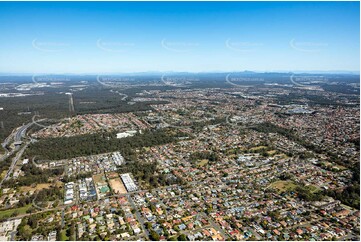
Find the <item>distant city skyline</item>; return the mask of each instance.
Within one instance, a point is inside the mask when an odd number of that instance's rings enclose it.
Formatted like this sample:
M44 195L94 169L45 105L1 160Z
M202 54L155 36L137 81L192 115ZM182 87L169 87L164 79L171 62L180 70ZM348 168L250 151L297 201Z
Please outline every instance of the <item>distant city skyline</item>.
M359 2L155 2L7 2L0 2L0 73L22 74L26 73L63 74L125 73L148 72L234 72L248 70L258 72L359 72L360 60L360 23Z

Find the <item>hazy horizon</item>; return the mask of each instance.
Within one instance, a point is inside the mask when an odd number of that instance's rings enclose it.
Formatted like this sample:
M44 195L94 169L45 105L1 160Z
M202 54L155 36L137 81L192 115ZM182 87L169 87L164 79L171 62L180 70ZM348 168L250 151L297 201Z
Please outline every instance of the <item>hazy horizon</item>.
M339 70L332 71L324 70L316 70L312 71L300 70L285 70L263 71L241 70L238 71L236 70L234 71L201 71L197 72L185 71L150 71L128 72L123 72L91 73L93 72L85 73L51 73L53 72L45 73L47 72L39 73L12 73L0 72L0 76L5 76L9 75L14 76L20 76L43 75L73 75L77 76L86 75L127 75L138 74L138 75L145 74L143 75L150 74L157 74L170 73L179 74L183 73L192 74L216 74L239 73L262 73L266 74L267 73L283 73L306 74L339 74L360 75L360 71L356 70L355 71Z

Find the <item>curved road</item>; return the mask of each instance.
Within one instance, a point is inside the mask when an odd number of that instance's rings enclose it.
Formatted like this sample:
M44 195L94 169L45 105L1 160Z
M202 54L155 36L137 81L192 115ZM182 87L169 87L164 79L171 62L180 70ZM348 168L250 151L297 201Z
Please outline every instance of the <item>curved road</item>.
M0 159L2 161L9 157L15 153L16 153L16 155L12 160L10 167L5 176L0 182L0 189L2 186L3 182L9 179L11 174L13 173L13 170L16 164L21 157L28 145L32 142L33 142L33 139L32 139L26 143L20 150L17 150L16 148L2 156ZM14 143L19 142L26 136L26 132L29 127L34 124L34 122L30 122L30 123L24 125L17 129L16 132L11 134L5 141L6 142L10 142L8 141L12 138L10 136L14 136Z

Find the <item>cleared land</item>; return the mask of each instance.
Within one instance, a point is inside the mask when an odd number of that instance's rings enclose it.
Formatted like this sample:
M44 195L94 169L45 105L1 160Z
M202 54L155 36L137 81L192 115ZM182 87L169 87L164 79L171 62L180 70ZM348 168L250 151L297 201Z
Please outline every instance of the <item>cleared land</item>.
M320 191L320 188L314 185L309 185L305 187L312 193L314 193Z
M123 194L127 193L127 191L119 177L117 178L111 179L109 180L109 184L112 190L115 194Z
M39 184L38 184L34 187L28 186L24 186L20 187L20 191L22 192L26 192L38 190L41 190L45 188L48 188L53 184L49 183L41 183Z
M197 165L198 167L202 167L206 165L208 163L208 159L203 159L202 161L201 159Z
M291 181L287 180L288 181L277 181L271 184L270 187L270 188L274 188L280 191L281 192L293 190L298 186Z
M272 156L276 154L277 152L277 150L269 150L271 151L267 151L268 155Z
M3 179L5 176L8 170L3 170L1 174L0 175L0 179Z
M3 219L5 217L9 217L15 215L13 214L19 215L26 214L26 211L32 206L30 203L29 205L19 208L5 210L1 210L0 213L0 219Z
M65 230L61 230L60 234L59 238L60 236L60 241L64 241L69 240L69 238L66 234L66 231Z
M118 173L114 172L109 172L111 173L107 173L106 175L108 179L119 178L119 177Z
M97 185L97 183L102 183L100 184L106 183L106 179L104 175L102 174L97 174L99 175L94 175L93 178L95 184Z
M254 147L249 150L252 151L257 151L269 148L266 146L257 146L259 147Z

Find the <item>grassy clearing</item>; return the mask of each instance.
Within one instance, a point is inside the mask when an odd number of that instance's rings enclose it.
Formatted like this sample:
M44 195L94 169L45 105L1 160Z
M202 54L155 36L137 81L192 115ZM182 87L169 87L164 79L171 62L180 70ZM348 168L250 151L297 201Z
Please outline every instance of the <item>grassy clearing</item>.
M29 186L25 186L19 187L20 191L20 192L39 191L43 189L47 189L51 188L51 186L55 187L62 188L63 184L62 182L58 181L54 182L56 183L40 183L35 185Z
M265 146L257 146L259 147L254 147L249 150L252 151L258 151L263 149L267 149L269 147Z
M274 188L280 191L280 192L289 191L296 190L294 189L298 186L293 182L289 180L285 181L277 181L271 184L270 188Z
M208 160L206 159L202 159L204 160L200 160L200 161L197 165L198 167L202 167L206 165L208 162Z
M4 210L0 211L0 219L8 217L11 217L14 213L18 215L26 214L26 211L32 206L30 203L29 205L19 208Z
M101 174L96 174L98 175L94 175L93 178L95 184L100 183L104 183L104 182L106 183L105 175Z
M338 169L339 171L343 171L348 169L344 166L340 165L336 165L332 167L335 169Z
M271 184L269 188L273 188L279 190L279 192L291 191L295 191L296 189L299 185L295 184L294 182L289 180L284 181L280 180L282 181L277 181ZM320 191L320 188L314 185L308 185L304 187L302 188L304 188L312 194L316 193Z
M312 185L309 185L305 187L312 193L314 193L320 191L320 190L321 189L316 186Z
M5 176L8 170L3 170L1 174L0 173L0 177L2 180Z
M278 157L280 159L284 159L289 158L286 154L282 153L277 155L274 157Z
M275 155L277 152L277 150L269 150L271 151L267 151L267 154L271 156Z
M1 155L5 154L5 150L1 145L0 147L0 155Z
M53 184L49 183L41 183L39 184L38 184L34 187L28 186L24 186L20 187L20 191L23 192L27 192L32 191L41 190L45 188L48 188Z
M64 231L63 229L60 233L59 237L60 241L66 241L70 238L68 237L67 237L65 229Z

